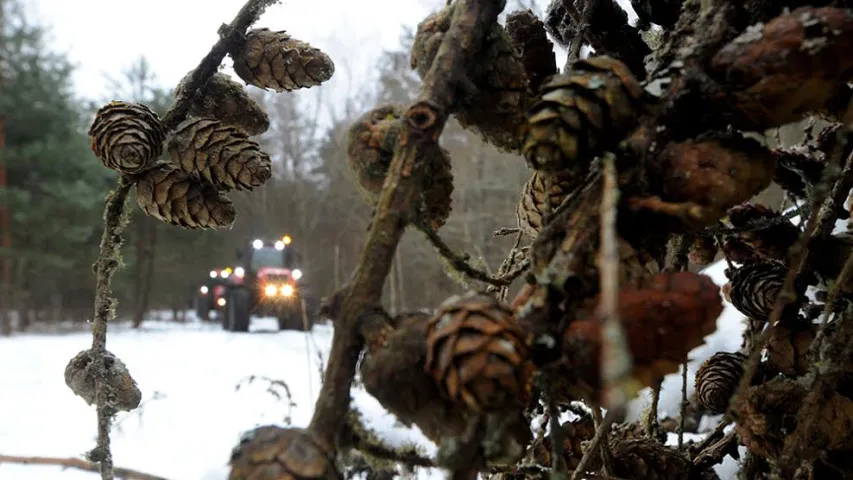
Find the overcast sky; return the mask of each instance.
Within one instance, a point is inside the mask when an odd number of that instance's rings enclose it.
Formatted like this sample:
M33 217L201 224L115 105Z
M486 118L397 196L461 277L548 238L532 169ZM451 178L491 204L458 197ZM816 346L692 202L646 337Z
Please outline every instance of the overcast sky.
M116 76L142 53L147 57L161 84L171 88L198 63L217 39L217 27L231 20L245 0L27 0L39 22L51 27L54 48L67 52L78 68L74 78L79 95L93 99L108 97L104 73ZM338 95L354 94L373 69L380 50L396 48L403 24L415 27L436 5L444 4L443 0L283 0L268 9L256 26L282 30L327 52L336 63L336 74L326 85ZM534 3L543 10L549 0L538 0ZM618 0L627 5L629 0Z

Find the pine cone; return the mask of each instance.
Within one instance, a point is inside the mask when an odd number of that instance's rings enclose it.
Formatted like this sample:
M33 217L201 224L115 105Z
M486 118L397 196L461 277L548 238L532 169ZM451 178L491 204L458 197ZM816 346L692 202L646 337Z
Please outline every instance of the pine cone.
M694 239L688 252L688 258L695 266L703 267L708 265L713 262L716 256L718 249L716 241L714 237L706 236L699 236Z
M510 309L492 296L472 292L462 297L454 296L444 302L435 316L431 319L427 332L427 356L424 369L432 374L446 397L456 402L463 403L476 412L500 410L512 405L524 406L526 402L525 393L531 373L527 355L524 334L517 325Z
M328 55L304 42L293 38L284 31L272 31L266 28L251 29L239 47L230 52L234 62L235 73L248 84L264 89L268 88L278 92L289 91L316 86L330 79L336 70L334 64Z
M658 156L649 162L649 178L661 183L652 184L653 193L658 194L663 201L695 205L703 212L694 219L693 227L703 227L716 222L725 215L728 209L746 201L769 186L772 180L775 167L775 158L771 152L754 140L743 137L738 134L725 134L698 140L690 140L666 145Z
M788 251L800 236L800 230L788 220L783 222L768 228L754 229L739 232L732 237L737 240L759 256L766 259L783 261L787 259ZM781 220L781 215L760 204L743 204L730 209L728 213L729 220L733 227L740 229L756 223L768 223ZM732 258L736 262L745 263L740 260Z
M543 214L546 209L546 199L550 196L550 206L552 211L557 208L568 195L578 187L578 178L568 171L551 173L547 172L536 171L525 184L518 204L516 208L516 214L519 226L525 234L535 238L542 227ZM550 194L546 196L547 181L551 181Z
M785 191L798 198L805 199L809 194L809 190L820 181L824 169L826 165L826 159L824 153L817 151L812 151L808 148L803 146L797 146L786 149L776 149L772 152L777 156L777 169L774 176L774 181L782 187Z
M692 463L689 458L678 450L664 445L651 438L641 438L637 439L614 439L610 441L610 445L614 461L614 475L619 478L628 478L636 480L682 480L691 478ZM596 455L590 463L589 471L601 469L601 455Z
M249 96L247 91L240 83L233 81L229 75L216 72L201 90L195 102L193 102L188 113L188 117L213 118L218 120L224 124L239 129L249 136L261 135L269 129L270 125L269 116L259 104ZM185 88L185 82L189 80L189 75L182 80L177 89L178 93Z
M601 56L578 61L573 66L573 73L569 75L556 75L541 86L541 97L528 113L524 142L524 154L530 166L537 170L569 170L580 176L584 176L593 158L605 149L614 147L637 123L637 117L645 110L641 100L644 96L644 91L625 65L609 57Z
M239 444L232 452L230 461L231 471L228 480L338 480L342 478L337 471L334 462L327 449L322 447L307 430L296 428L283 428L269 425L258 427L244 435Z
M365 113L354 122L348 131L347 162L355 178L362 195L371 205L378 200L389 168L400 139L404 107L390 104L377 107ZM449 153L441 147L436 147L435 151L427 152L425 157L431 161L424 179L424 199L427 218L432 228L437 230L445 223L452 210L452 193L454 188Z
M776 261L762 261L745 265L735 270L730 277L729 295L731 303L743 314L756 320L768 320L776 301L777 297L782 289L787 272L786 264Z
M809 113L821 111L833 100L840 86L845 88L853 65L853 58L848 53L853 50L853 17L848 10L840 8L816 8L807 6L785 13L766 23L748 29L720 50L711 60L712 74L725 88L721 88L721 98L716 99L718 104L730 106L734 115L730 121L737 129L759 131L797 121Z
M771 327L771 331L767 346L768 356L767 360L769 364L775 371L788 376L796 376L805 375L809 370L813 362L808 353L810 346L816 335L817 326L811 323L797 322L785 322L786 324L781 323Z
M552 42L548 39L544 24L530 9L513 12L508 15L506 21L506 30L515 49L520 53L531 91L536 92L547 77L558 73Z
M264 184L271 176L271 161L268 155L260 150L260 146L235 127L229 126L215 119L205 118L189 118L176 127L169 141L168 149L172 159L178 166L193 177L210 183L220 190L251 190Z
M162 153L166 132L158 116L145 105L118 101L113 101L99 109L88 132L90 139L90 147L97 157L102 160L105 166L124 174L137 174L151 167Z
M522 60L519 54L513 47L510 37L501 25L495 23L486 34L484 45L476 61L470 66L469 75L472 85L460 100L455 116L463 127L481 135L485 141L502 151L519 152L521 148L521 129L528 100L528 81ZM411 52L411 66L423 80L431 67L443 38L450 26L453 12L456 7L455 3L425 18L418 26Z
M718 352L705 361L697 371L694 383L700 405L715 414L721 414L727 410L730 400L734 394L744 373L744 367L747 357L741 353Z
M618 294L619 312L634 365L634 376L642 385L649 386L667 374L676 372L692 349L702 344L705 337L715 330L717 318L724 309L718 287L708 276L687 272L660 273L637 282L635 286L627 286ZM562 336L563 358L567 366L565 379L567 388L577 397L587 400L600 401L601 383L602 325L595 308L600 299L596 298L582 309L574 320L570 321Z
M104 352L104 370L100 369L99 355L90 349L79 352L67 365L64 373L66 384L74 393L82 398L90 405L97 402L97 383L106 380L105 385L108 396L112 399L111 406L120 411L131 411L137 408L141 402L142 394L135 381L130 374L125 364L111 352Z
M236 211L231 200L212 186L194 179L174 165L167 163L160 163L142 176L137 183L137 203L144 212L167 223L191 229L203 229L230 228L236 218Z

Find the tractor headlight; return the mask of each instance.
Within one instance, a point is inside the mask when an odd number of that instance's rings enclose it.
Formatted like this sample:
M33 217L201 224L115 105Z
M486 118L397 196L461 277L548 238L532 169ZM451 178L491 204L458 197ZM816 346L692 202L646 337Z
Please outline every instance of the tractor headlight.
M230 274L231 273L226 270L222 270L220 275L222 279L228 278L228 277Z
M217 300L217 305L221 307L226 305L226 299L222 297L218 299Z
M243 267L236 267L234 270L235 277L242 278L245 276L245 271Z
M201 294L206 294L209 292L209 288L206 286L201 286L200 289Z
M298 269L296 269L291 272L291 275L294 280L298 280L302 277L303 273Z
M294 288L292 285L286 284L281 287L281 294L286 297L290 297L292 296L294 292Z
M218 272L215 270L211 270L209 274L210 278L216 278L218 276Z
M266 296L275 296L278 292L278 288L274 285L266 285L264 289L264 292Z

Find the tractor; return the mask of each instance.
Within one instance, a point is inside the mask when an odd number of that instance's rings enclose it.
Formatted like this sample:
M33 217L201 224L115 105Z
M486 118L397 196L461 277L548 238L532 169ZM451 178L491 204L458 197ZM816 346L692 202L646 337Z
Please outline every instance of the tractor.
M234 270L230 267L219 269L214 269L209 272L209 278L201 284L196 292L194 308L195 308L197 317L205 321L211 320L210 312L214 310L221 310L226 304L225 294L229 281L229 277L233 274Z
M307 297L300 268L302 258L292 247L292 239L288 234L280 238L272 240L256 239L244 242L243 246L237 249L237 263L232 272L227 275L222 305L222 325L225 330L235 332L248 332L252 314L263 316L273 316L277 318L279 330L310 330L313 325L307 312L310 301Z

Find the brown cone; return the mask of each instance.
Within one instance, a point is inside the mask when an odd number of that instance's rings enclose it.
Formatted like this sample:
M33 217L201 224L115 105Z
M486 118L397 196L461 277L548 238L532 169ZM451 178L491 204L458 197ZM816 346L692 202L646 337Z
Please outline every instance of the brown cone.
M718 249L715 238L707 236L700 236L695 238L688 252L688 257L691 263L698 266L703 267L713 262L716 256Z
M744 364L747 357L741 353L718 352L703 363L697 371L694 383L700 405L716 415L725 412L744 372Z
M623 63L606 56L600 56L578 61L573 66L573 74L556 75L543 84L540 97L528 113L524 141L524 155L531 167L537 170L570 170L582 177L588 169L590 161L605 149L612 148L637 124L637 119L645 108L642 101L644 94L642 88Z
M145 105L118 101L113 101L99 109L88 132L90 139L90 147L97 157L101 159L105 166L124 174L137 174L151 167L162 153L162 146L166 133L158 116Z
M508 14L506 21L506 30L511 40L513 45L520 54L528 78L531 91L536 92L547 77L558 73L552 42L547 36L544 23L529 9L521 10Z
M524 121L524 113L529 98L527 77L522 59L513 46L509 36L502 26L494 24L486 35L485 43L476 61L472 63L469 74L472 84L461 99L455 117L463 127L481 135L485 141L502 151L519 152L521 148L521 131ZM453 12L456 7L455 3L429 16L418 25L411 53L411 65L423 79L430 68L445 34L449 29Z
M100 370L98 355L90 349L79 352L67 365L65 371L65 380L67 385L74 393L82 398L90 405L96 403L97 397L97 382L106 380L107 393L112 399L111 405L119 411L131 411L137 408L141 402L142 394L135 381L130 374L125 364L110 352L105 352L104 370Z
M177 126L168 143L169 154L176 165L195 178L208 182L220 190L249 190L262 185L271 177L271 161L268 155L260 150L259 145L250 139L242 132L215 119L193 117L186 120Z
M744 204L731 208L728 212L728 218L733 227L740 229L759 222L781 221L782 222L769 228L755 229L750 229L736 233L732 237L747 247L758 256L768 259L783 261L787 260L789 250L799 238L800 230L788 220L783 220L780 215L769 208L760 204ZM735 262L744 263L742 260L731 258Z
M677 449L666 446L650 438L621 440L615 439L610 442L614 462L613 466L614 470L613 474L618 478L628 478L638 480L679 480L691 478L692 463L688 457ZM601 468L601 458L598 454L591 463L590 470Z
M776 261L762 261L745 265L734 271L730 277L730 293L731 303L743 314L756 320L768 320L778 296L782 289L787 272L787 268L784 263Z
M707 276L689 272L659 273L641 281L634 286L625 286L619 294L619 317L625 331L628 347L633 358L633 377L645 386L649 386L666 375L677 371L691 350L704 342L704 337L715 331L717 318L723 310L719 287ZM568 391L578 398L599 402L601 398L602 323L594 309L599 301L596 297L569 323L562 336L563 359L566 366L564 379Z
M244 435L239 445L234 448L231 455L229 480L340 480L340 476L326 449L322 447L307 430L298 428L283 428L269 425L258 427Z
M491 296L472 292L462 297L455 296L448 299L430 321L427 332L427 356L424 369L432 374L445 396L455 402L463 403L476 412L499 410L512 405L524 405L531 370L527 358L524 334L517 325L508 306Z
M777 372L791 376L805 375L809 370L813 362L808 352L817 331L817 326L811 323L797 322L790 322L790 325L777 324L771 327L770 337L767 344L767 360L770 366Z
M260 88L271 89L278 92L289 91L316 86L328 80L333 76L335 69L334 63L328 55L304 42L293 38L284 31L272 31L266 28L250 30L246 35L245 41L236 49L230 53L234 61L234 70L245 82Z
M568 171L554 173L548 172L534 172L532 176L525 184L518 204L516 208L516 214L519 228L526 234L535 238L542 227L543 215L547 209L546 201L550 196L550 207L552 211L557 208L568 195L578 187L578 178ZM550 195L546 195L547 185L550 180Z
M239 129L249 136L260 135L268 130L270 126L269 116L259 104L249 96L245 88L239 83L232 80L230 76L222 73L215 73L202 89L196 101L192 104L188 113L188 117L195 117L214 118L225 124ZM177 91L181 91L182 85L178 85ZM185 77L182 83L186 81L190 77Z
M147 172L137 181L137 203L144 212L167 223L191 229L205 229L230 228L236 218L236 211L233 202L226 196L211 185L197 180L172 164L162 162Z
M398 105L389 104L379 106L365 113L354 122L348 131L347 148L347 163L355 178L362 196L370 203L375 203L378 199L400 138L404 108ZM431 162L428 170L425 174L424 197L427 219L433 229L437 229L444 225L452 210L452 193L454 188L449 153L440 146L426 156Z

